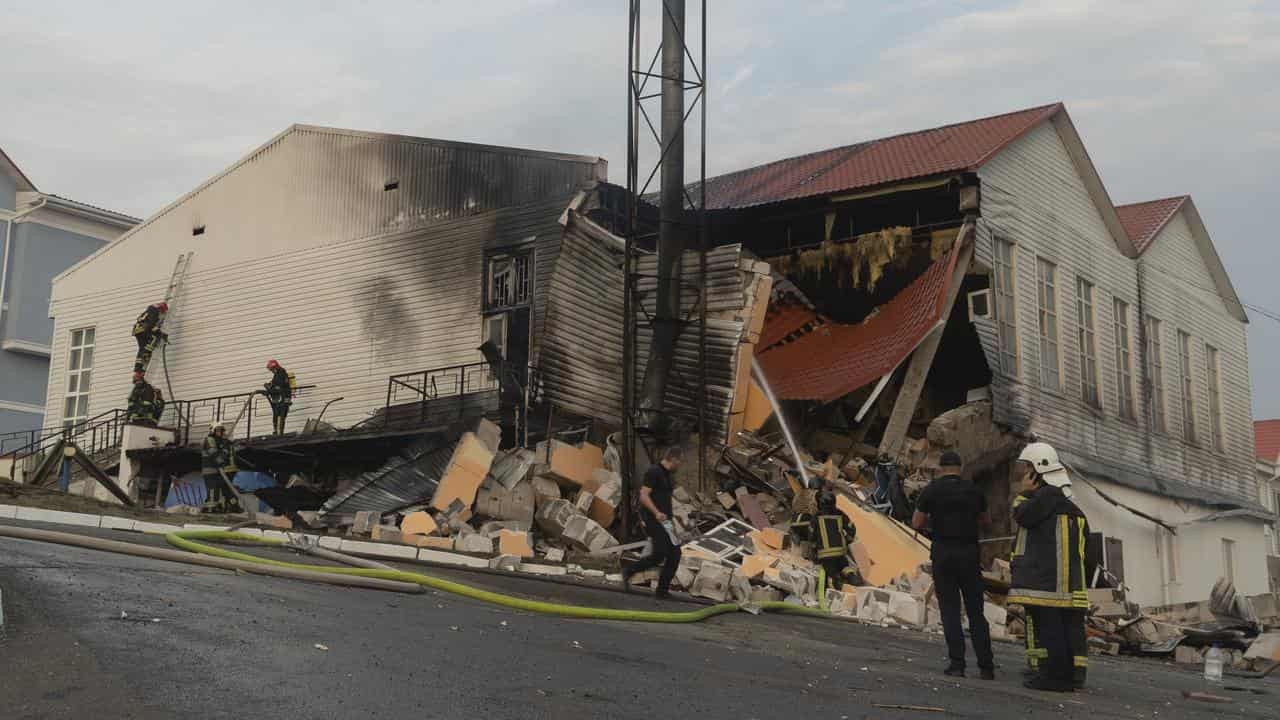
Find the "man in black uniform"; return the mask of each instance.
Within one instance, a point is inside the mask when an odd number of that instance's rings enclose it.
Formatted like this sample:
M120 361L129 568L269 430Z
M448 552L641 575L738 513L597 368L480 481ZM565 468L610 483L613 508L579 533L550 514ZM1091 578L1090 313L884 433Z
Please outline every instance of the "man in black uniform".
M132 331L138 346L134 369L134 373L145 373L152 354L158 343L167 336L159 329L163 317L167 312L168 308L167 301L148 306L138 317Z
M134 374L132 390L128 400L128 423L156 428L165 404L161 391L146 381L141 372Z
M659 462L646 471L640 491L640 501L645 528L652 545L650 554L641 558L623 570L623 589L629 589L631 577L635 574L661 565L656 597L660 598L669 597L669 587L682 557L680 549L672 537L672 496L674 488L673 473L681 467L683 452L679 447L673 446L664 451Z
M961 617L961 602L968 617L972 642L982 679L994 680L994 661L989 626L984 614L984 588L981 573L979 527L989 525L985 496L961 476L962 460L957 453L948 450L940 459L940 473L920 494L913 517L913 526L920 531L931 525L933 576L950 662L944 674L963 678L965 671L965 648Z
M271 381L265 384L268 400L271 406L273 415L273 434L280 435L284 434L285 422L292 402L293 388L287 370L274 359L268 361L266 368L273 373Z

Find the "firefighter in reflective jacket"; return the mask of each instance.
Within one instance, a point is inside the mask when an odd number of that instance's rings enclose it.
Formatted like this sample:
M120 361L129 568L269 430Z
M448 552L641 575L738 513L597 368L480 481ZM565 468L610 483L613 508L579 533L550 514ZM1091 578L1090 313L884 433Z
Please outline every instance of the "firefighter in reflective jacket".
M272 380L264 385L273 415L273 434L280 435L284 433L285 422L292 402L294 388L292 379L287 370L273 359L268 361L266 367L268 371L272 372Z
M233 499L230 495L226 485L232 482L236 473L235 454L231 442L226 436L226 427L220 424L213 427L204 442L202 449L202 474L208 494L204 509L209 512L225 512Z
M145 373L152 354L159 342L167 337L159 328L162 318L168 311L167 301L148 306L138 317L132 331L138 346L134 369L134 373Z
M1070 480L1054 449L1045 443L1032 443L1027 446L1019 457L1018 466L1023 475L1024 492L1012 511L1018 530L1011 564L1012 580L1007 602L1023 605L1028 614L1028 648L1036 648L1037 675L1024 683L1028 688L1070 693L1075 683L1074 667L1086 667L1088 646L1078 640L1089 604L1085 582L1084 549L1088 528L1085 516L1070 498Z
M825 488L817 494L817 514L810 517L807 528L801 526L797 535L803 534L814 544L815 558L824 571L829 587L841 589L845 581L851 578L855 571L848 563L848 546L854 540L856 529L846 516L837 509L835 494ZM797 524L803 514L798 514L792 524L793 531L797 529Z
M1082 690L1086 685L1088 664L1087 649L1087 633L1084 613L1073 613L1071 617L1071 632L1068 638L1068 643L1071 650L1073 670L1073 688ZM1047 652L1036 631L1033 613L1027 611L1025 619L1025 641L1027 666L1025 677L1029 679L1038 675L1041 667L1046 662ZM1019 528L1014 547L1024 545L1025 528ZM1015 497L1012 504L1014 509L1027 500L1028 494L1024 493Z
M128 400L128 423L156 428L165 405L161 391L147 382L141 373L135 373L133 381L133 388Z

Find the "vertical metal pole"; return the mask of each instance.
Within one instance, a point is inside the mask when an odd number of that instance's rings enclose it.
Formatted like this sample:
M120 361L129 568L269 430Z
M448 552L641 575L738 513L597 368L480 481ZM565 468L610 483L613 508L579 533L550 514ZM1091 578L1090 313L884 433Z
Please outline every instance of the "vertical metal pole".
M622 479L621 525L624 542L632 537L632 496L634 488L635 442L634 403L635 347L632 298L634 240L637 231L636 212L636 197L638 177L638 164L636 136L636 105L639 101L636 91L636 68L638 64L639 32L639 0L630 0L628 18L627 70L627 152L624 247L623 322L623 372L621 473ZM550 423L546 434L550 442Z
M700 111L699 226L699 379L700 383L697 408L698 414L698 467L699 489L706 491L705 461L707 442L706 404L708 383L707 368L707 273L708 225L705 184L706 172L706 138L708 93L706 84L709 76L706 67L707 29L706 0L702 0L701 15L701 39L700 68L701 86L699 95L701 104Z
M660 218L657 251L657 285L655 297L655 310L641 403L649 426L661 432L669 423L665 413L666 386L674 359L675 343L678 336L682 285L681 261L686 231L684 225L684 126L685 0L663 0L661 63L661 142Z

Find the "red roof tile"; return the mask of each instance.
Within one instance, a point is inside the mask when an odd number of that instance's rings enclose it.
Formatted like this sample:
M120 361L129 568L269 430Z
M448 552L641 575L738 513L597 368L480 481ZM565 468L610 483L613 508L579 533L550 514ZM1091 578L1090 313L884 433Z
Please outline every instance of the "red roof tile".
M825 324L795 340L761 352L758 356L760 368L777 396L782 399L830 402L876 380L893 369L906 358L940 319L956 253L954 249L946 258L936 261L915 281L887 303L879 307L877 313L860 324Z
M1274 463L1280 461L1280 419L1255 421L1254 425L1256 453L1257 458Z
M797 302L784 302L780 303L771 303L766 314L766 319L756 346L761 351L773 346L788 336L804 328L811 323L822 321L815 311Z
M1006 114L899 135L782 160L706 180L707 206L714 209L740 208L782 201L849 191L938 174L975 169L1016 138L1063 109L1061 102Z
M1153 240L1187 200L1189 196L1183 195L1168 198L1116 206L1115 209L1126 232L1139 253L1145 252Z

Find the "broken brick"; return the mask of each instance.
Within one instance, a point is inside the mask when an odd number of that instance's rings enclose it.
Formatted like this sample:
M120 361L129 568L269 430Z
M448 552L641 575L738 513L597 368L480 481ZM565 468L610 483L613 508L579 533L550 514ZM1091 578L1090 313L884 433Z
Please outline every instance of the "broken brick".
M547 442L540 443L537 448L536 460L547 463L547 473L556 479L560 484L580 488L590 488L594 486L593 477L594 470L603 466L603 451L598 447L586 442L581 447L551 439L549 447Z
M351 534L360 535L367 535L371 533L373 528L381 523L381 514L373 511L360 511L355 514L355 519L350 530Z
M475 502L477 491L488 475L497 448L488 436L492 434L487 426L498 427L486 420L480 420L481 426L476 432L465 432L459 440L447 467L439 482L431 502L431 507L443 511L456 501L460 501L468 508Z
M528 533L509 530L501 530L498 535L498 552L504 555L511 555L521 558L532 558L534 554L530 541Z
M434 533L439 529L434 519L426 512L420 511L407 514L402 521L400 527L402 533L413 535L430 535Z
M473 533L456 536L454 545L454 549L460 552L491 554L494 548L493 540L485 536Z
M540 509L545 503L562 499L561 491L559 486L553 478L542 476L536 476L531 482L534 491L535 509Z

